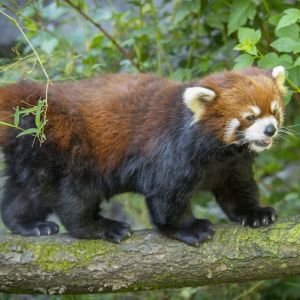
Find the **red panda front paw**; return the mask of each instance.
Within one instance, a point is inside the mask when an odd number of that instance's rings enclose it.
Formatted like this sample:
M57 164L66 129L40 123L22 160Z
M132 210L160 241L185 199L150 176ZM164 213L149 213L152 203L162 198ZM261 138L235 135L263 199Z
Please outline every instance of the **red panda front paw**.
M266 207L262 208L258 208L254 210L240 216L239 215L238 222L243 226L249 226L253 228L255 228L263 226L267 226L271 224L272 223L274 223L277 217L276 212L272 207Z
M212 238L214 234L213 224L208 220L204 219L195 219L190 225L185 227L171 230L164 230L164 233L168 236L172 238L174 238L192 246L198 246L202 243L208 240L212 239Z

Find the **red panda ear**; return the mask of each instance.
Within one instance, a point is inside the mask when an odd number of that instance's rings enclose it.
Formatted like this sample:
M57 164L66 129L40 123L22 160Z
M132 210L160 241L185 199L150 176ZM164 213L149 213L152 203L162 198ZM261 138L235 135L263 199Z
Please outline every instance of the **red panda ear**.
M183 96L184 101L186 104L196 101L207 101L209 102L214 99L216 95L214 91L210 89L202 87L189 87L184 91Z
M194 114L194 122L196 122L200 120L205 110L205 104L202 102L209 102L213 100L216 96L216 93L212 90L207 88L201 87L189 87L187 88L186 88L183 94L183 100L185 104Z
M284 84L285 80L285 70L283 66L276 66L272 71L272 76L274 79L279 89L282 93L282 94L286 94L286 88Z

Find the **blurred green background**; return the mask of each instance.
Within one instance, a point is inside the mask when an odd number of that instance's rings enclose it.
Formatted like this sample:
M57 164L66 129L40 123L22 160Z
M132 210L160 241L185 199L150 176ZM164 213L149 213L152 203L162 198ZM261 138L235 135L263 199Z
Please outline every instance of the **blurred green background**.
M279 136L273 149L260 155L256 162L255 173L260 187L262 204L272 204L281 216L300 214L300 37L300 2L295 0L210 0L206 1L150 0L140 1L134 0L122 1L112 0L32 1L18 0L6 1L0 0L0 10L13 18L15 23L0 12L0 84L12 83L22 78L45 80L45 76L31 47L17 28L18 23L37 52L51 80L56 81L67 80L71 81L104 73L119 72L152 72L178 80L188 80L200 77L208 73L233 68L237 69L253 65L269 69L281 64L287 69L289 93L286 99L286 128L289 133ZM130 294L50 296L14 295L0 294L0 299L76 299L80 300L99 299L232 299L300 299L300 278L293 278L207 287L134 293ZM134 229L150 227L146 208L142 197L138 195L124 194L117 197L106 206L106 213L130 222ZM208 218L214 222L228 222L210 194L202 194L193 196L193 207L195 215ZM4 169L3 157L0 155L0 168L2 173ZM0 224L0 232L6 232L4 226ZM6 178L1 174L1 187Z

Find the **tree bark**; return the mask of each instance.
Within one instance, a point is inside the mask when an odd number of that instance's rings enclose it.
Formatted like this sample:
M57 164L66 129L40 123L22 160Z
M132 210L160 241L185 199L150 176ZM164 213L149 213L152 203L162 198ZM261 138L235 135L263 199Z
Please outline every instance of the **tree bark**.
M47 293L51 294L74 293L102 293L114 291L125 291L148 290L163 288L175 288L237 282L300 275L300 215L289 219L278 221L272 226L257 229L245 228L235 224L225 225L217 225L215 237L197 248L164 237L154 231L140 231L134 232L133 236L120 244L114 244L99 240L77 240L67 235L56 235L49 237L26 238L13 235L0 236L0 291L8 293Z

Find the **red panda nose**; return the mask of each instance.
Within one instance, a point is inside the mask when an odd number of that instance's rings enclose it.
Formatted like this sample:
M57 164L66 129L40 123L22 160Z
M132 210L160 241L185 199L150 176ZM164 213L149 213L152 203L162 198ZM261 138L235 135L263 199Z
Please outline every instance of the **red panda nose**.
M264 131L264 134L270 137L271 137L275 134L276 130L275 126L271 124L267 126Z

